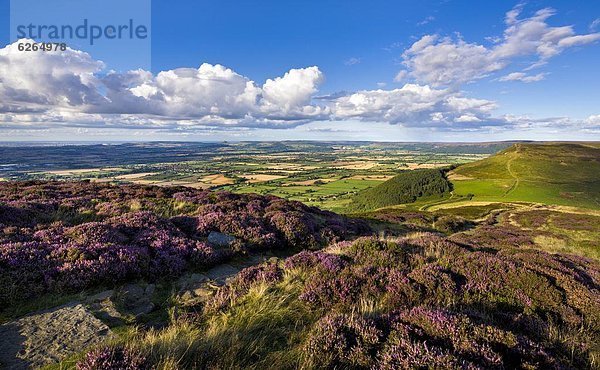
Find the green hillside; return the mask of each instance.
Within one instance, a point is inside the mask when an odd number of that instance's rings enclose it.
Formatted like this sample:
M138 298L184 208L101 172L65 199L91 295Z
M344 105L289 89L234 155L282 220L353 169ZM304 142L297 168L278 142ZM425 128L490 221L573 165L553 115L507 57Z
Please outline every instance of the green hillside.
M448 175L454 187L454 200L466 197L474 201L493 201L504 202L519 201L592 208L600 208L600 148L596 145L580 143L551 143L547 144L517 144L488 158L458 167Z
M359 192L354 198L349 208L351 211L360 212L399 204L412 203L423 197L441 197L451 191L451 185L446 178L444 171L439 169L418 169L420 170L406 171L379 185Z

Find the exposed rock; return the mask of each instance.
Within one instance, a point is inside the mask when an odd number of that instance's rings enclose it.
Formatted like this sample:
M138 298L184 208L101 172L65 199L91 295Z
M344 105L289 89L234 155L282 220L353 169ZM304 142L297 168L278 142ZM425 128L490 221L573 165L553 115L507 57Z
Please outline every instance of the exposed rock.
M93 312L95 316L99 318L104 322L112 326L116 326L124 324L126 319L118 310L113 300L114 292L113 290L106 290L95 295L88 297L85 302L87 307Z
M196 273L187 275L180 278L176 286L179 288L178 297L181 304L186 305L193 305L201 302L213 292L207 285L211 280L205 275Z
M74 302L63 306L29 315L15 321L0 325L0 367L10 369L22 369L35 368L58 362L65 357L82 351L88 347L101 343L112 336L111 330L80 303Z
M186 275L180 278L176 285L180 291L192 290L202 286L202 284L210 280L206 275L195 273L188 275Z
M224 285L228 279L238 273L239 269L227 264L223 264L211 269L204 274L193 274L180 278L178 285L180 289L177 297L180 303L185 306L192 306L203 302L211 296L218 287Z
M236 238L230 235L221 233L219 232L214 232L214 231L209 234L208 239L208 243L217 248L227 248L233 245L236 240Z
M225 284L226 280L239 272L240 270L228 264L224 264L213 268L207 271L206 274L210 279L221 285Z
M87 298L88 303L89 302L100 302L109 299L113 296L114 292L113 290L108 290L101 292L91 296Z
M131 315L136 318L142 315L152 312L155 306L151 299L155 289L155 284L142 285L140 284L127 284L120 289L117 293L113 295L112 299L116 304L118 311L126 315Z
M236 275L241 269L260 264L274 258L272 254L254 254L246 256L240 261L233 261L229 264L223 264L215 267L207 271L203 274L195 273L181 277L176 285L178 289L177 300L184 306L193 306L204 302L221 286Z

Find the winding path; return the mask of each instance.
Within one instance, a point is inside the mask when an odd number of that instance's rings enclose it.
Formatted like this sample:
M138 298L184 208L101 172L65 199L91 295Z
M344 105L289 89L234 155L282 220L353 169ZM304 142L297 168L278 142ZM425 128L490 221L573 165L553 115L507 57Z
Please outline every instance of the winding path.
M516 144L515 147L515 152L512 156L507 162L507 166L506 164L507 171L515 180L511 187L503 194L503 198L507 196L515 190L518 186L520 182L519 178L512 169L512 165L513 161L517 158L521 148L520 144Z

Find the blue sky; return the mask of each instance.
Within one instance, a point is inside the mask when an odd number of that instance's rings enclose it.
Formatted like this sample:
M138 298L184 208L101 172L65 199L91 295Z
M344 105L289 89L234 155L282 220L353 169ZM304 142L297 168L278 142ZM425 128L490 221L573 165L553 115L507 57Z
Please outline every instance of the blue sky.
M78 47L89 52L89 58L59 66L41 56L30 62L68 72L77 69L79 84L61 92L67 78L48 80L46 86L27 94L9 95L16 87L0 82L0 97L6 102L3 112L0 100L0 135L7 140L40 139L81 140L83 136L92 140L198 140L291 139L458 140L465 141L518 139L600 139L599 61L600 3L595 1L428 1L204 1L152 1L151 67L140 65L137 53L109 53ZM49 73L40 66L33 72L17 69L24 57L12 56L0 68L0 81L3 68L23 77L14 86L33 86L30 80ZM0 0L0 49L10 44L9 0ZM126 91L110 91L106 76L118 81ZM218 76L221 85L205 84L207 76ZM151 69L145 74L128 74L126 70ZM445 59L452 53L455 65ZM73 90L80 94L73 101ZM507 13L514 11L513 22ZM441 57L441 64L431 63Z

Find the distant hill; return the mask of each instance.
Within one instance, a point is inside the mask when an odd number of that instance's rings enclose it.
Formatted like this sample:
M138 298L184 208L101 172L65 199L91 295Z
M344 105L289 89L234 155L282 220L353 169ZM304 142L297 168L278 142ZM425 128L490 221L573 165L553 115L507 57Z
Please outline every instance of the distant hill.
M482 160L458 166L446 175L442 169L430 169L407 171L375 187L361 191L354 198L349 207L350 212L362 212L397 205L417 202L427 204L453 203L459 201L508 202L528 202L600 209L600 144L596 143L522 143L514 144L496 154ZM452 191L452 196L441 202L438 197L442 197Z
M451 191L451 185L446 178L444 171L440 169L420 169L404 172L387 181L372 188L366 189L357 194L348 208L354 212L361 212L394 205L414 202L419 198L439 195L440 197Z
M520 201L594 208L600 208L600 145L591 143L546 143L542 144L518 143L488 158L475 162L459 166L448 175L453 185L455 196L464 196L480 201Z

